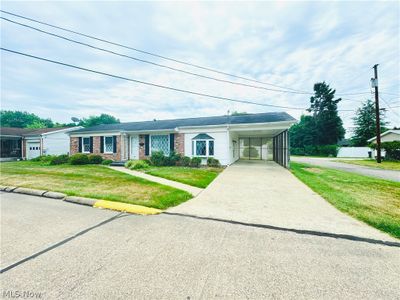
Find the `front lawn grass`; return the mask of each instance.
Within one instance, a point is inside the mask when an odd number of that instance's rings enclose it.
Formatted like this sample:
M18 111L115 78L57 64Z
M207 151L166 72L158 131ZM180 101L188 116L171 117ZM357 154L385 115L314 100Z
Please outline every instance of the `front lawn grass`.
M67 164L51 166L41 162L21 161L19 162L8 162L0 164L1 175L0 178L0 184L61 192L71 196L79 196L127 203L140 205L162 209L177 205L192 198L190 193L149 181L113 170L105 166L97 165L71 165Z
M381 163L377 163L376 160L370 159L364 159L362 160L336 160L339 162L363 166L389 170L400 170L400 162L392 161L382 161Z
M297 177L325 199L341 211L346 213L372 226L397 238L400 238L400 183L369 177L347 172L331 169L313 166L301 163L291 162L291 171Z
M179 167L175 166L169 167L153 167L153 166L148 169L144 169L145 173L156 176L175 181L201 188L207 187L218 175L223 169L219 168L199 168Z

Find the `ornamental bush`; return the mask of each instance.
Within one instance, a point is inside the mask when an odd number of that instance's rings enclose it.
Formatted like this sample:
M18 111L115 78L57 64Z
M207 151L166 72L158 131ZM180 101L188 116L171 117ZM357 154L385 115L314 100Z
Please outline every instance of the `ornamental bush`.
M110 159L106 159L102 161L102 165L109 165L114 161Z
M163 152L161 151L154 151L156 152L152 152L152 154L150 158L150 161L151 165L158 166L164 166L166 162L166 160Z
M49 164L52 165L56 165L65 164L69 162L69 156L66 154L61 154L63 155L53 156L51 158Z
M133 170L145 169L149 167L149 163L148 165L147 161L143 160L136 160L131 163L130 169Z
M400 141L393 141L389 142L385 142L381 143L381 149L385 150L386 154L385 155L385 160L393 160L397 161L400 160ZM369 145L371 148L376 149L376 145L377 144L373 143Z
M215 168L221 167L221 165L218 159L217 159L210 157L207 160L207 166L212 167L217 167Z
M75 153L77 154L72 155L69 160L72 165L80 165L89 164L89 162L88 155L80 153Z
M194 167L198 168L201 164L202 159L199 157L193 157L190 162L190 167Z
M89 154L91 155L88 155L89 164L101 164L103 160L102 156L94 154Z
M188 167L190 166L191 158L187 156L181 156L180 160L178 161L176 165L179 166Z

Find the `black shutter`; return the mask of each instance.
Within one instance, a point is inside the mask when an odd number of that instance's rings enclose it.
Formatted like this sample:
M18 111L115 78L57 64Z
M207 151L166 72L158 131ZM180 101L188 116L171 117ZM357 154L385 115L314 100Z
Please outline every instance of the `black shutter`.
M90 153L93 153L93 138L91 135L90 140Z
M145 136L145 156L148 156L149 154L149 149L150 151L149 146L149 135L145 135L144 138Z
M104 137L102 136L100 136L100 153L104 153Z
M174 140L175 134L173 133L170 134L170 140L169 138L170 144L170 152L173 152L175 149L174 144Z
M81 153L82 153L82 137L79 137L78 140L79 140L78 143L79 143L78 150L79 148L78 152Z
M117 136L113 136L113 153L117 153Z

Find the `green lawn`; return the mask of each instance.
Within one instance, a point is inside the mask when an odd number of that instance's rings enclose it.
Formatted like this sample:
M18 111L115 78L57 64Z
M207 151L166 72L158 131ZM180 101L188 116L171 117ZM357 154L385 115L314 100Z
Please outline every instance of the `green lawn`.
M75 166L66 164L62 165L50 166L40 162L22 161L20 162L8 162L0 164L1 173L0 180L0 185L8 185L17 186L62 192L72 196L80 196L114 201L135 204L162 209L179 204L193 197L189 193L177 189L152 182L113 170L101 165L89 165Z
M148 174L172 180L190 185L201 188L207 187L218 175L223 169L219 168L200 168L178 167L150 167L149 169L143 170Z
M381 169L392 170L400 170L400 162L392 161L382 161L379 165L375 160L369 159L365 159L363 160L338 160L336 161L351 164L377 168Z
M293 174L333 205L340 210L370 225L395 237L400 239L400 183L360 175L352 173L319 167L311 166L306 164L291 162L291 170Z

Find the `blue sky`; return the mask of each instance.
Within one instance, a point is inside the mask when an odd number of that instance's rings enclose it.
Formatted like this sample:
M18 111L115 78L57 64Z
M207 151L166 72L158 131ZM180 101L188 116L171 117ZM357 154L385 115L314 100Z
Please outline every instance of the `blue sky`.
M399 49L399 2L173 2L3 2L2 9L134 47L231 73L301 90L311 91L315 82L325 81L340 93L369 92L373 65L379 63L379 81L382 97L388 104L382 102L383 107L400 106ZM114 115L124 121L217 115L232 111L258 112L284 110L244 104L233 103L169 91L83 72L2 52L1 57L1 109L24 110L61 122L69 122L71 117L85 117L105 112ZM1 20L1 39L2 47L140 80L221 96L276 105L308 108L310 96L274 92L237 86L203 79L167 70L108 54L32 31ZM94 45L136 57L206 75L236 81L231 78L156 58L125 49L95 41L2 14L2 16ZM339 110L355 110L365 98L371 98L370 94L345 96L339 106ZM387 116L392 126L400 124L400 108L388 109ZM353 111L340 111L346 126L351 131ZM285 110L297 118L305 111Z

